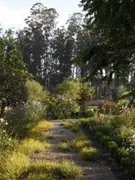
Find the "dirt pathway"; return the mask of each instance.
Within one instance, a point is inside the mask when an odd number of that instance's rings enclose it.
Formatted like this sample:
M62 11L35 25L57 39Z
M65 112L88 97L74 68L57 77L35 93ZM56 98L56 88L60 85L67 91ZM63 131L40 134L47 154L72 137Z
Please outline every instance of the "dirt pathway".
M69 130L60 125L60 121L52 121L54 125L53 129L46 134L48 135L52 135L56 137L53 139L49 139L48 142L52 145L50 149L44 152L37 154L36 153L33 157L33 160L57 160L66 159L70 159L74 161L80 166L82 167L83 171L83 177L77 179L80 180L118 180L113 172L112 173L111 167L108 166L105 161L101 160L95 161L97 162L84 161L81 159L73 149L69 152L62 152L62 151L58 149L58 143L62 141L66 137L70 138L72 140L76 135L76 133L72 132Z

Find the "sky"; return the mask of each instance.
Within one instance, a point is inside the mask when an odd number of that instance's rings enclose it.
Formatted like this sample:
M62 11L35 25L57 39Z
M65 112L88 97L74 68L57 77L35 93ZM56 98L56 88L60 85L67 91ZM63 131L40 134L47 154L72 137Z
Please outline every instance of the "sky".
M80 2L80 0L0 0L0 23L2 27L2 28L6 29L10 28L14 28L16 30L23 28L25 26L24 19L29 15L30 9L32 6L34 4L38 2L42 3L44 5L49 8L55 8L57 11L59 15L59 25L64 25L69 17L71 15L75 12L82 12L81 8L77 7Z

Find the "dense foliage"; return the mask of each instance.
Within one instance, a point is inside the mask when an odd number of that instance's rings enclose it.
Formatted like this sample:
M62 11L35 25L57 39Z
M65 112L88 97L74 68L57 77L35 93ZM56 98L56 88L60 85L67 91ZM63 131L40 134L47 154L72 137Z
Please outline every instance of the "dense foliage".
M135 124L134 117L135 119L134 109L125 109L123 113L119 116L111 117L113 116L95 116L91 118L85 119L81 119L81 123L83 127L89 131L95 138L98 142L102 144L102 145L107 151L111 153L114 158L116 159L117 163L125 169L128 173L128 178L131 179L134 177L133 169L134 169L135 162L134 162L135 150L134 151L135 145L134 132Z
M10 30L6 32L5 33L4 35L0 37L0 94L1 108L1 115L2 117L4 106L4 104L2 104L3 103L7 104L14 105L18 103L25 102L27 99L27 94L25 86L26 79L28 78L28 74L26 70L25 65L22 60L22 57L18 47L18 44L16 40L13 36L13 32Z

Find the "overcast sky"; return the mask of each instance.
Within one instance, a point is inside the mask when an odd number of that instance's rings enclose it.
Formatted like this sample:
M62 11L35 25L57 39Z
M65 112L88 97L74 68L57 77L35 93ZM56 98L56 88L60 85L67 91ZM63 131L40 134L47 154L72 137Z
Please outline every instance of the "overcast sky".
M44 5L49 8L55 8L57 11L59 15L59 23L60 25L64 25L69 16L75 12L81 12L81 10L78 6L80 0L0 0L0 23L4 29L6 29L15 27L15 29L19 29L23 27L24 25L24 20L29 14L30 9L34 3L40 2Z

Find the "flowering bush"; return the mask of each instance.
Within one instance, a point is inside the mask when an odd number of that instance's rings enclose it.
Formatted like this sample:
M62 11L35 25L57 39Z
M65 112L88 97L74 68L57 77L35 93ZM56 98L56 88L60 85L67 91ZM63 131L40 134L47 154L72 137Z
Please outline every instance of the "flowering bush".
M76 102L70 99L69 99L62 97L61 98L61 99L56 98L52 97L51 96L51 100L48 106L47 111L48 114L46 115L51 119L67 119L72 117L73 115L74 114L78 112L79 112L80 108Z
M8 122L8 126L7 127L8 133L12 133L11 134L20 138L22 138L27 134L28 130L32 128L35 124L42 119L44 119L44 106L39 102L30 102L25 104L24 104L17 107L12 108L11 110L6 113L6 118Z
M99 104L99 112L105 114L115 114L117 110L117 106L114 102L110 101L105 101L101 104Z
M7 121L2 118L0 118L0 152L4 150L4 151L7 150L12 150L15 146L17 144L17 140L14 139L7 134L6 129L8 125Z

